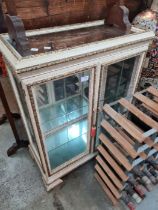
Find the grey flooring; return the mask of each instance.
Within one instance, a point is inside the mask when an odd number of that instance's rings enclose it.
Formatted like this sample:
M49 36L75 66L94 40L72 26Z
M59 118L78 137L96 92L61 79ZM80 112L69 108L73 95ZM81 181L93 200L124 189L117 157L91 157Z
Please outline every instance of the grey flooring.
M43 184L41 177L40 172L36 164L32 159L28 151L29 150L20 150L17 154L10 158L6 156L6 151L12 144L14 140L12 133L8 124L4 124L6 125L0 126L0 210L124 210L126 209L122 204L118 207L112 207L110 202L93 176L94 172L94 162L92 161L79 168L63 178L64 182L61 186L56 188L47 194ZM154 187L156 188L150 193L148 193L147 197L143 202L136 210L158 210L158 187Z

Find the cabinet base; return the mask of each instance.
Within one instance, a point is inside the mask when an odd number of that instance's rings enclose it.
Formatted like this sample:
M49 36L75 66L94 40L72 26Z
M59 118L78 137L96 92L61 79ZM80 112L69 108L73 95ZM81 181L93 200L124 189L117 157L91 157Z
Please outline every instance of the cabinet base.
M42 166L40 162L39 162L34 150L31 146L30 144L29 146L29 150L33 159L35 160L41 172L43 181L47 191L49 191L56 187L57 186L63 183L63 180L60 178L62 178L69 173L82 165L87 162L94 158L97 154L98 153L93 153L86 155L73 163L69 165L68 165L59 171L55 173L50 176L47 177L43 170L42 171Z
M47 185L45 182L45 180L43 180L47 191L48 192L58 186L63 183L63 180L62 179L58 179L51 184Z

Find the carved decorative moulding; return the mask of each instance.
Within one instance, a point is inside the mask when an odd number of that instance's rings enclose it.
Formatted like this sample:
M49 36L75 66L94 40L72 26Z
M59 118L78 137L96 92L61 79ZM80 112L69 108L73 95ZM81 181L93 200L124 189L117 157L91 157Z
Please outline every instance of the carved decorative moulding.
M113 101L124 96L130 96L135 91L139 78L143 62L150 43L154 36L154 32L131 27L128 18L128 11L121 3L113 7L115 1L107 0L111 8L111 12L108 16L108 20L105 25L105 11L103 8L104 17L93 14L96 19L73 24L68 21L68 25L38 29L30 31L25 30L22 22L23 18L18 15L21 11L20 6L23 2L14 0L19 6L17 9L17 17L12 10L7 18L9 33L0 35L0 49L5 59L9 76L14 90L29 139L30 144L29 148L31 153L39 167L47 190L50 190L62 182L61 178L76 168L90 160L95 156L95 148L98 138L94 139L95 133L97 137L99 122L98 111L103 105L105 95L107 100ZM46 1L45 7L41 7L46 17L41 20L48 20L47 13L51 11L51 4L61 2L66 4L66 0L60 1L54 0L48 5ZM91 4L86 15L92 10L91 5L100 15L100 10L96 6L101 7L107 1L99 0L92 2L96 5ZM24 3L30 2L30 5L35 5L38 1L24 1ZM77 139L81 139L82 143L71 144ZM60 142L57 133L64 134ZM71 6L73 1L67 1L67 5ZM82 1L77 0L73 2L89 2L88 0ZM60 146L66 148L65 152L62 151ZM42 15L38 14L29 13L29 16L34 15ZM125 32L130 28L129 34ZM65 130L68 137L65 138ZM69 135L73 133L74 137ZM44 118L47 114L48 118ZM45 2L40 0L38 2ZM131 3L136 1L132 0Z

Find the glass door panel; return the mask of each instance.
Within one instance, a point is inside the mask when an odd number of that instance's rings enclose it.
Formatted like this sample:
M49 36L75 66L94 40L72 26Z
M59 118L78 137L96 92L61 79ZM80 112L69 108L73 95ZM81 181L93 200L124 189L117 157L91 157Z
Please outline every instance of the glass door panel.
M49 97L47 85L43 84L41 85L39 85L37 91L37 96L38 94L37 101L39 107L43 107L49 104Z
M129 88L133 74L135 74L134 69L136 58L134 57L117 63L111 64L113 65L108 66L108 68L102 70L102 78L100 91L99 106L99 110L101 110L106 103L111 103L116 101L123 97L126 97L128 93ZM100 133L100 124L102 120L103 112L101 111L99 113L98 111L97 123L98 127L97 132L97 138L96 145L98 145L98 137Z
M122 97L125 97L128 91L129 86L131 79L134 67L135 62L135 58L130 58L130 59L122 61L118 63L113 64L108 67L107 74L107 81L103 91L105 91L104 102L105 103L110 103L115 101Z
M90 74L87 70L86 72L76 74L65 78L61 78L57 80L42 84L45 93L44 97L48 98L47 95L49 96L49 105L43 107L39 102L39 97L42 96L38 93L41 86L36 86L35 90L36 100L36 104L38 108L41 129L45 138L44 142L48 155L50 163L51 169L54 169L59 166L88 151L88 136L89 131L88 126L89 104L89 86Z

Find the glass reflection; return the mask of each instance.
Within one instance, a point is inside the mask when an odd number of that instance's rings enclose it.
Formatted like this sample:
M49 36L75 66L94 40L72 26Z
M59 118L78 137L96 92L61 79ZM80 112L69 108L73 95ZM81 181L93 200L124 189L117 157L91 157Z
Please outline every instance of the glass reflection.
M83 73L77 74L64 78L44 84L37 86L35 91L37 104L40 118L40 123L42 131L45 137L44 141L46 146L51 167L53 169L83 153L87 150L88 117L89 105L88 97L89 95L89 72L85 72Z

